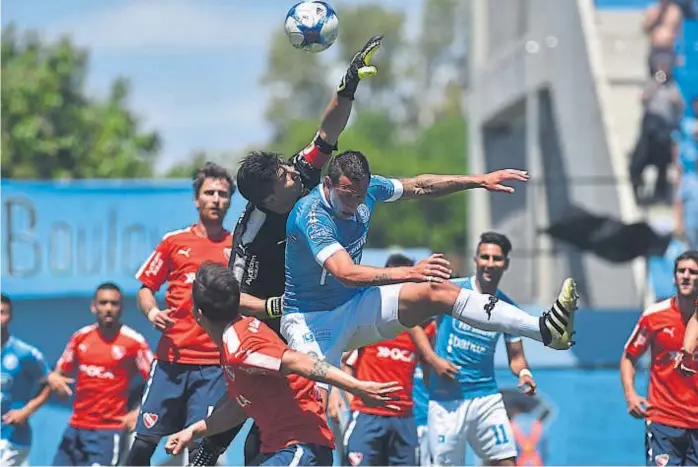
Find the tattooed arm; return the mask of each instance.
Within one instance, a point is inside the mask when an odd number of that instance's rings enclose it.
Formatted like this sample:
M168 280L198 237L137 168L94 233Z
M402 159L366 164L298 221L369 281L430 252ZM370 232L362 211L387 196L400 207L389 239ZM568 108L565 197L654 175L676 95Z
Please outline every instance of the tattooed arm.
M413 199L423 197L438 197L477 188L484 188L490 191L497 191L510 193L514 191L513 187L506 186L501 183L512 181L519 181L524 182L528 180L529 176L527 172L513 169L504 169L482 175L436 175L426 174L402 180L403 192L401 199Z
M391 398L386 394L402 389L396 381L380 383L361 381L331 365L326 361L310 355L294 351L289 349L283 354L281 364L281 371L286 374L293 373L318 382L326 383L349 392L360 398L369 405L385 405Z
M401 267L381 268L355 264L349 254L343 249L339 249L323 262L323 268L343 284L348 287L364 287L385 285L406 282L438 282L449 279L451 273L449 262L440 255L433 255L412 267Z

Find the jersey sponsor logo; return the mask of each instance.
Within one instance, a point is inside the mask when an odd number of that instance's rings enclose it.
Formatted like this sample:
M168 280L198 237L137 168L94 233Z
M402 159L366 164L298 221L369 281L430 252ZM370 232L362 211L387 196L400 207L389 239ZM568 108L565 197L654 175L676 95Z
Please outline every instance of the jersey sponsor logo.
M352 452L348 453L348 458L349 462L352 466L356 466L360 464L363 459L363 453L359 452Z
M654 458L656 465L662 467L667 466L670 459L670 456L667 454L659 454L654 457Z
M124 347L118 345L114 345L111 347L111 351L112 357L116 360L120 360L125 356L126 352Z
M662 333L664 333L669 334L673 339L674 335L675 328L671 327L673 328L664 328L662 329Z
M258 256L253 254L250 257L247 265L243 273L246 273L245 280L246 285L250 286L257 278L259 273L259 263Z
M178 254L185 256L186 258L190 258L191 250L191 248L180 248L177 253Z
M254 319L249 323L248 328L248 330L253 333L258 333L261 323L258 319Z
M16 355L12 354L8 354L3 357L2 363L4 367L8 370L13 370L17 368L19 364L19 361Z
M145 273L146 276L155 276L158 274L164 263L161 252L157 251L151 260L149 265Z
M116 379L113 373L102 366L81 364L79 367L80 372L84 373L89 377L97 378L102 379Z
M484 345L479 344L468 339L465 339L450 333L447 345L447 350L450 354L455 349L471 352L478 354L484 354L488 352L488 347Z
M367 236L367 232L364 232L362 236L357 240L353 242L345 248L348 253L352 258L354 260L355 264L359 264L360 262L364 246L366 243Z
M186 272L185 275L184 280L185 284L191 284L194 282L196 274L195 272Z
M148 412L147 413L143 413L142 418L144 424L146 428L151 429L157 423L158 419L159 418L157 414Z
M491 314L495 306L499 299L493 296L489 296L488 302L486 303L484 307L484 311L486 312L488 317L488 322L491 318Z
M331 339L332 334L330 330L324 329L325 330L320 330L308 332L303 335L303 339L304 343L310 343L314 342L327 341Z
M466 323L460 321L456 319L452 319L452 329L460 333L466 333L473 334L487 338L493 338L497 336L497 332L481 330L482 329L475 328Z
M409 363L415 360L415 356L413 352L406 350L397 348L393 348L382 346L377 346L377 356L380 358L389 358L393 360L405 362Z

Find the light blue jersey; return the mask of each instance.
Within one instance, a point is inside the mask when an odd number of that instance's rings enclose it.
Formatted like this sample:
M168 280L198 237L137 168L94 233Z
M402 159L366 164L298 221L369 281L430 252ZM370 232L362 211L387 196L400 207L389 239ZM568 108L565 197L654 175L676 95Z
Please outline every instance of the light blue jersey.
M36 396L40 382L45 379L50 370L41 353L34 347L14 337L10 337L2 347L1 362L1 412L3 417L10 410L22 408L30 400ZM27 446L31 445L31 430L29 424L15 426L2 423L1 428L1 439L6 440L16 445Z
M456 382L441 378L434 373L430 374L429 396L430 400L446 401L488 396L499 392L494 373L494 353L501 333L480 330L453 318L449 315L443 315L440 320L437 329L435 347L436 354L452 363L460 368ZM475 290L473 277L462 279L456 279L451 282L465 289ZM497 289L496 297L505 302L516 305L505 295ZM505 334L505 341L510 342L519 341L519 337Z
M357 265L360 263L369 228L373 208L377 202L390 202L399 199L402 194L402 185L400 181L379 176L372 176L365 201L359 207L355 215L350 219L342 219L335 215L329 203L325 198L322 184L315 188L305 197L298 201L289 216L287 223L287 242L285 256L285 276L284 313L330 311L347 302L363 290L344 286L323 268L324 261L340 249L345 249Z
M413 383L412 399L414 403L413 414L417 426L427 426L427 421L429 397L427 389L424 383L422 364L418 364L415 369Z

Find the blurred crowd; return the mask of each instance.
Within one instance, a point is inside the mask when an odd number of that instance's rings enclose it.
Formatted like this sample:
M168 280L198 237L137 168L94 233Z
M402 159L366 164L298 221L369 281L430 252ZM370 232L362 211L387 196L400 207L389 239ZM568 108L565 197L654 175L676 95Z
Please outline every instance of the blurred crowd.
M698 160L698 77L683 53L695 53L693 43L696 39L683 32L689 23L695 24L698 10L694 0L659 0L645 10L642 27L649 41L648 66L648 77L642 95L643 114L640 124L639 138L631 155L630 175L637 200L642 204L673 204L675 223L675 234L694 249L698 244L698 178L696 167ZM644 169L651 165L657 168L657 175L653 190L647 190L643 177ZM679 74L684 79L676 79Z

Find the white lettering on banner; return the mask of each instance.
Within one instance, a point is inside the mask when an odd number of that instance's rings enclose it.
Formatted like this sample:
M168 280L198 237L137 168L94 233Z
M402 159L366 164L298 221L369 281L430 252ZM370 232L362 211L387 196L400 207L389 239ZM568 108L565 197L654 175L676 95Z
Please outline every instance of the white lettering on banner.
M378 346L378 352L377 356L380 358L390 358L397 361L402 361L408 363L414 361L415 357L414 353L410 351L396 348L391 348L383 346Z
M114 379L115 377L113 373L102 366L79 364L79 370L83 373L90 377L94 377L102 379Z

